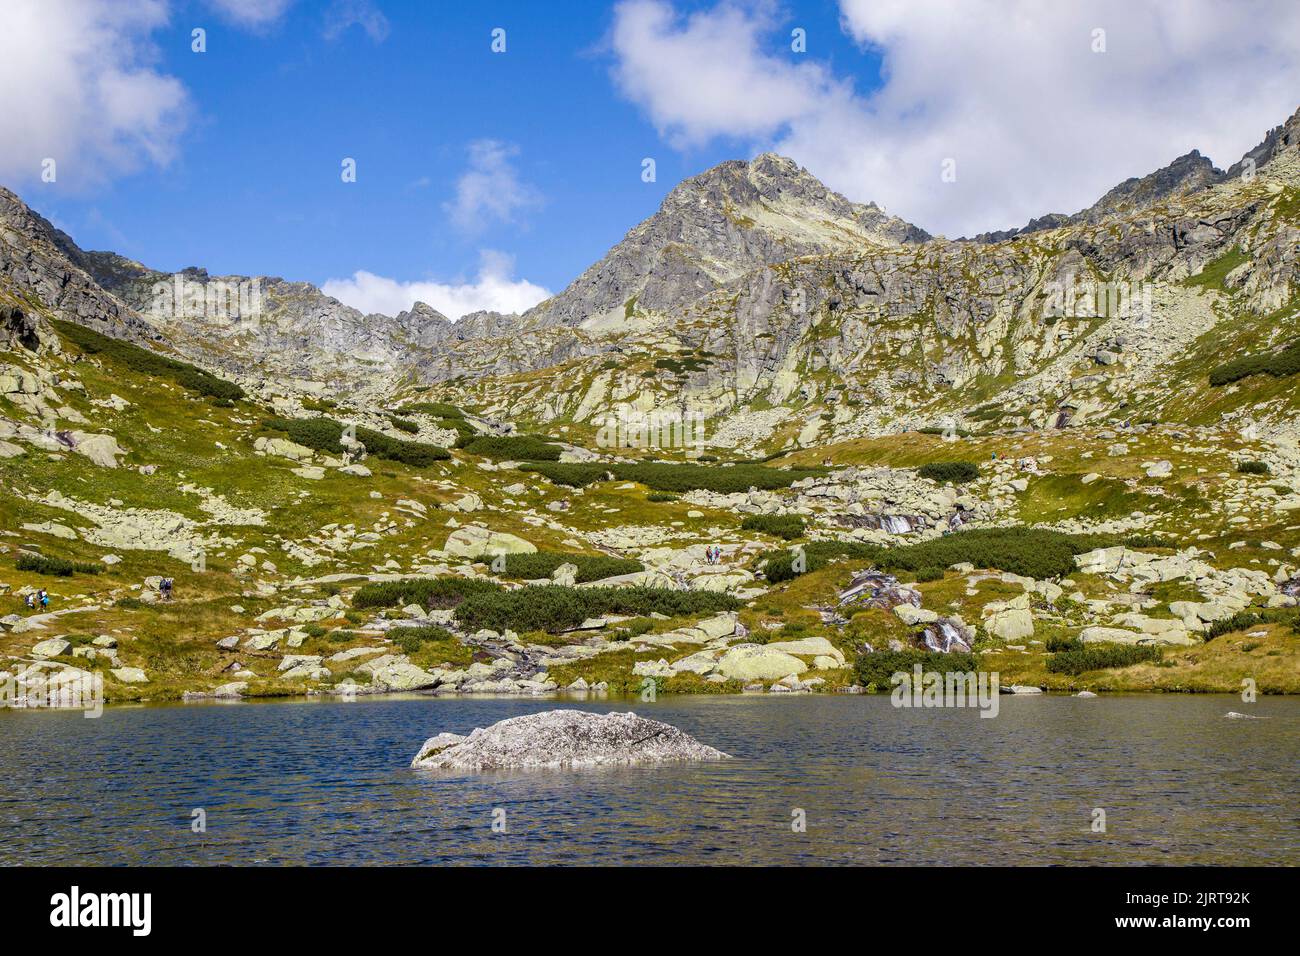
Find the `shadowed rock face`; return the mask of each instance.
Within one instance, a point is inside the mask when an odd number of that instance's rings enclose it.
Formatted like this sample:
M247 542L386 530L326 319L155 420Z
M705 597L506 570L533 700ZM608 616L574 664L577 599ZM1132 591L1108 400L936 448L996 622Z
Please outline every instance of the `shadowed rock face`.
M411 767L421 769L492 770L516 768L560 768L726 759L730 756L700 743L675 727L628 713L595 714L581 711L556 710L503 720L487 728L477 728L468 736L446 733L428 739L414 759Z

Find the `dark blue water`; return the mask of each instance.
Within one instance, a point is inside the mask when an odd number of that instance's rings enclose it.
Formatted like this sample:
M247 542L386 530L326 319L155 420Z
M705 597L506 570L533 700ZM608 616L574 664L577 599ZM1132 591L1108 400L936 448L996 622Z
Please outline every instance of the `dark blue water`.
M1300 700L1274 697L1249 706L1232 697L1171 696L1003 698L997 719L981 719L974 710L894 710L886 697L706 697L600 703L429 698L112 708L93 721L75 713L0 711L0 864L460 864L889 863L945 864L1300 863ZM636 712L672 723L737 759L696 765L476 775L436 775L408 768L423 739L439 731L465 732L510 716L559 706ZM1091 832L1094 807L1106 810L1106 833ZM206 833L191 832L192 810L206 811ZM1228 710L1249 711L1271 720L1227 720ZM493 810L504 809L506 833L493 832ZM791 830L796 809L806 814L806 833Z

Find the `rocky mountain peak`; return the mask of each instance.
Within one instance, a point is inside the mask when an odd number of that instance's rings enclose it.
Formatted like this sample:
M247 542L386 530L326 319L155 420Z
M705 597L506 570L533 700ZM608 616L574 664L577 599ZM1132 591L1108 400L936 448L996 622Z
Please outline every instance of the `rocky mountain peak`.
M1194 149L1161 168L1143 177L1133 177L1114 187L1092 206L1073 217L1075 221L1095 222L1106 216L1128 212L1146 207L1164 199L1188 194L1215 184L1223 179L1224 173L1215 167L1209 158Z

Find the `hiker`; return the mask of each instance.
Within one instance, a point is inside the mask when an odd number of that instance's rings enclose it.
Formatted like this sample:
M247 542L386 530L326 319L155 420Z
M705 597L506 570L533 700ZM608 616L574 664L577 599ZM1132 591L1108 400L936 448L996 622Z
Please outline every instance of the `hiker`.
M34 592L30 592L25 595L24 600L26 608L30 610L35 610L36 606L36 597Z
M49 597L46 589L42 588L39 592L39 602L42 609L48 608L49 602Z
M160 584L160 593L164 601L171 601L172 597L173 579L169 578L163 578Z

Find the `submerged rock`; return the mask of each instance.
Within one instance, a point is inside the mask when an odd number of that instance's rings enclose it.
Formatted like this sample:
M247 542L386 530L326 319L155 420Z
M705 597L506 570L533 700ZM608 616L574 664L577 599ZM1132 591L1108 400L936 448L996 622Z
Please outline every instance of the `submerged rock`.
M477 728L468 736L446 733L428 739L412 762L413 769L491 770L513 768L552 768L727 759L729 755L702 744L675 727L628 713L597 714L570 710L555 710L503 720L487 728Z

